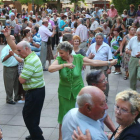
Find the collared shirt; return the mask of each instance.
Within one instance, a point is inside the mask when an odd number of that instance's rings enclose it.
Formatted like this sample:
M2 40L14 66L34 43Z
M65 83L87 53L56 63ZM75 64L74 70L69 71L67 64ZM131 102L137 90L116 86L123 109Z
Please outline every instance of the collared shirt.
M109 35L110 33L110 28L108 26L106 29L103 27L102 27L104 35Z
M62 139L65 140L72 140L72 135L74 130L78 131L77 130L78 125L79 126L81 130L84 135L86 134L86 130L87 128L90 132L92 140L108 140L108 139L103 130L101 127L101 125L99 121L98 120L96 121L86 116L79 112L78 108L73 108L75 109L72 109L64 116L62 124Z
M136 57L136 56L138 53L139 51L140 53L140 41L138 41L138 37L137 36L133 36L135 37L132 37L126 47L127 48L130 50L131 50L131 56Z
M91 25L90 30L94 30L93 31L97 29L99 27L99 23L96 21L94 21Z
M116 9L114 8L113 10L111 9L108 10L108 16L112 18L113 18L118 15L118 13Z
M107 39L106 38L105 36L103 39L103 43L104 42L107 44L109 44ZM91 42L91 44L95 43L96 41L95 37L94 37Z
M87 51L86 56L89 56L90 53L94 54L96 56L92 59L94 60L98 60L107 61L113 59L113 58L110 46L107 44L103 42L101 46L99 48L97 52L96 51L96 43L94 43L91 45L90 46L88 50Z
M23 85L22 83L23 87L23 88L25 91L29 90L43 87L45 84L43 75L42 64L39 58L35 53L36 52L33 52L27 56L24 60L24 66L22 72L20 76L22 76L20 77L26 80L26 81Z
M15 27L16 25L16 21L15 20L11 20L10 18L9 22L10 20L10 26ZM11 28L11 30L14 30L14 28Z
M6 61L2 62L4 58L8 55L9 55L9 50L12 51L9 45L8 44L2 49L1 54L1 61L4 66L9 67L17 66L19 62L16 60L14 56L9 57ZM19 55L15 54L13 54L17 56Z
M46 26L42 25L43 26L39 27L39 34L41 35L42 41L47 42L48 42L48 38L51 36L52 36L53 33L51 32L50 31Z
M78 35L80 37L81 41L81 43L87 41L88 39L88 31L87 27L81 24L77 27L75 34L76 35Z
M38 24L40 27L42 24L42 20L40 20L37 22L35 23Z
M37 45L38 43L40 47L41 45L41 37L39 33L37 32L38 33L34 34L32 40L33 38L33 43L34 41ZM31 42L30 44L31 46L36 48Z
M92 14L92 16L96 18L98 16L100 19L101 15L101 11L98 10L97 13L95 10Z

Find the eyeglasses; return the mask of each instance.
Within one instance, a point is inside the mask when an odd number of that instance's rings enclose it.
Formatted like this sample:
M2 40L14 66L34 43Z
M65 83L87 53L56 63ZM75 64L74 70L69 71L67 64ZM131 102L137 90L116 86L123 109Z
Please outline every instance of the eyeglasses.
M100 83L106 83L107 81L107 77L104 77L106 78L99 82Z
M130 112L124 109L123 109L116 105L114 105L114 111L119 111L121 114L125 114L130 113Z

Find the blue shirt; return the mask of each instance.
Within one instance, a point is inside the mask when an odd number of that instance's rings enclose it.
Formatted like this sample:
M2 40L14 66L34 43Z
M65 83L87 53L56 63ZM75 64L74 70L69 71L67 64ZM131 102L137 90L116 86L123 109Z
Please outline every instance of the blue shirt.
M41 47L41 40L42 40L40 35L41 34L37 33L33 35L33 42L35 42L35 43L40 45ZM31 42L30 44L31 46L36 48Z
M86 130L87 128L90 132L92 140L108 140L108 139L103 130L101 127L101 123L98 120L96 121L84 115L78 111L78 108L73 108L75 109L72 109L64 116L62 124L62 139L65 140L72 140L72 135L74 130L78 131L77 130L78 125L79 126L83 134L85 135Z
M19 62L16 60L14 56L9 57L6 61L2 62L4 58L8 55L9 55L9 50L12 51L9 45L8 44L2 49L1 54L1 61L4 66L9 67L17 66ZM13 54L17 56L19 55L15 54Z
M109 45L108 41L104 36L103 42L107 43ZM94 37L93 40L92 39L91 44L95 43L96 41L96 39Z
M62 26L66 24L63 19L62 21L61 19L59 27L60 31L64 31L64 27L62 29ZM68 23L67 25L65 27L68 27Z

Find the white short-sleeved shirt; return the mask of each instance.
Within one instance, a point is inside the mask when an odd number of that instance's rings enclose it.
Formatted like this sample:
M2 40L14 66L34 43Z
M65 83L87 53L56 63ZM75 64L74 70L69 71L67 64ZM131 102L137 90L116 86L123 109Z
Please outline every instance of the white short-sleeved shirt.
M62 139L65 140L72 140L72 135L74 130L78 131L77 130L78 125L79 126L83 134L85 134L87 128L90 132L92 140L108 140L108 139L103 130L101 127L101 125L99 121L98 120L96 121L84 115L78 111L78 108L73 108L75 109L72 109L64 116L62 124Z
M53 33L51 32L50 31L46 26L42 25L43 26L39 27L39 34L41 35L42 41L47 42L48 42L48 38L51 36L52 36Z
M130 50L131 50L131 56L136 57L136 56L138 53L139 51L140 53L140 41L138 41L137 36L135 36L131 38L127 46L125 47Z
M94 54L96 56L92 59L94 60L98 60L107 61L113 59L113 58L110 46L104 42L102 44L96 53L96 42L91 45L90 46L86 53L86 56L89 56L90 53Z

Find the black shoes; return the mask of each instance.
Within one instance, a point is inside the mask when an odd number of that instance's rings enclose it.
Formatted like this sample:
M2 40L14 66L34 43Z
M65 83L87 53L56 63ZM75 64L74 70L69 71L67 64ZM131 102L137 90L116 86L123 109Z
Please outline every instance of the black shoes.
M17 104L13 101L7 101L7 104L13 104L11 105Z
M30 135L26 137L25 136L25 140L32 140L31 136Z
M46 68L44 69L42 70L44 71L48 71L48 69Z

